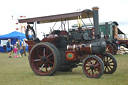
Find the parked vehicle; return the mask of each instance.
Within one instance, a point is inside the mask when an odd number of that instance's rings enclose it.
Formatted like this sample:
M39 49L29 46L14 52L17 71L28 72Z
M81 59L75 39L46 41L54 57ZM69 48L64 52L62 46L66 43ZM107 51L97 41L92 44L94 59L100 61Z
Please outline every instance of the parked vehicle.
M35 74L43 76L48 76L52 75L57 71L67 71L71 70L76 67L81 66L81 62L82 64L82 69L85 75L90 78L98 78L100 77L105 73L109 74L114 73L117 67L117 63L112 54L106 53L106 43L104 38L101 38L99 30L98 10L100 8L96 7L93 7L92 10L87 9L79 12L75 12L71 13L63 14L48 16L32 18L24 19L19 19L19 23L23 23L27 22L28 26L27 24L26 36L28 40L28 41L25 42L28 44L29 50L29 63L32 70ZM48 34L44 35L44 39L43 37L42 40L39 40L33 27L28 24L32 24L36 22L37 24L53 22L58 22L60 21L61 23L61 30L53 30ZM89 36L89 33L82 31L81 22L79 21L86 18L93 18L94 22L95 39L92 39L92 36ZM67 31L66 32L65 23L62 22L70 22L69 21L72 20L78 20L78 30L73 32L72 34ZM30 30L31 32L31 37L30 34Z
M100 30L101 37L104 37L107 45L107 49L106 50L108 53L111 53L111 54L116 54L117 50L118 50L117 40L115 39L117 36L116 35L117 35L117 33L118 32L117 29L118 27L117 26L118 26L118 23L117 22L101 22L101 23L99 23L99 30ZM91 32L92 33L93 32L93 28L94 28L92 23L86 23L86 26L87 26L86 30L84 29L87 32ZM77 27L77 24L74 24L71 29L71 30L74 29ZM82 25L83 28L85 28L85 26L84 25ZM116 36L115 38L113 37Z

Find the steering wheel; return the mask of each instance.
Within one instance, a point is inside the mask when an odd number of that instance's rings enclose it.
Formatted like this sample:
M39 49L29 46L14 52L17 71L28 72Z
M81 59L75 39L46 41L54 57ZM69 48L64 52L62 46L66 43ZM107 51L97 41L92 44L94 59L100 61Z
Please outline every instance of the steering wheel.
M34 30L33 27L32 27L29 25L27 25L27 28L25 34L27 39L30 40L35 40L36 39L36 35Z

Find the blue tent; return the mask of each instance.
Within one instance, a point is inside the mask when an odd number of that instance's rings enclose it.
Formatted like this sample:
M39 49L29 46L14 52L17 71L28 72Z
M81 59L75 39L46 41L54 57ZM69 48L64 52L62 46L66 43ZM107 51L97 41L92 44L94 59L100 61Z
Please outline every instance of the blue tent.
M20 32L15 31L8 34L2 35L0 37L0 43L1 45L1 40L6 40L11 39L11 43L12 45L16 44L17 39L18 40L22 40L27 37L25 35L24 33L20 33ZM0 52L5 52L3 48L3 47L4 46L0 47Z

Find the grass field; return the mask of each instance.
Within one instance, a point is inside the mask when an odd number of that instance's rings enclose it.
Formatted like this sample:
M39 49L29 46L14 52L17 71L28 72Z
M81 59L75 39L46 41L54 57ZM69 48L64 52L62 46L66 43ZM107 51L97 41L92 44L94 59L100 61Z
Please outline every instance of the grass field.
M22 58L9 58L7 57L7 53L0 53L0 85L128 85L128 55L115 55L116 61L117 59L117 64L118 64L116 72L114 74L106 75L108 74L103 74L101 78L97 79L88 78L84 75L82 71L82 67L80 67L73 69L73 72L57 72L52 76L38 76L33 73L30 67L28 62L28 58L25 56L20 57Z

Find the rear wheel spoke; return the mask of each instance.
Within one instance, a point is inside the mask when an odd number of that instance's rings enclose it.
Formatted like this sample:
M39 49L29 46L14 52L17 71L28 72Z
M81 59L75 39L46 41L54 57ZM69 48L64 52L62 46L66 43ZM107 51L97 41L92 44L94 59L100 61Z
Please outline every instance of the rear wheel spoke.
M53 64L54 64L54 62L48 61L48 63Z
M46 73L48 70L47 69L47 65L45 63Z
M34 59L35 62L41 61L41 59Z
M43 48L43 56L45 56L45 48Z
M39 71L41 71L45 64L43 64L39 69Z
M46 57L48 58L52 55L54 54L52 53L51 53Z

